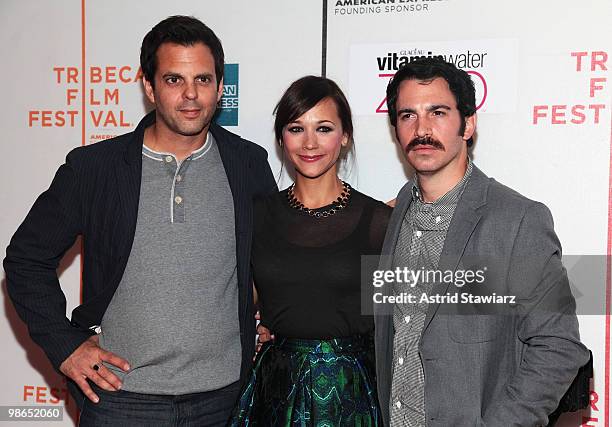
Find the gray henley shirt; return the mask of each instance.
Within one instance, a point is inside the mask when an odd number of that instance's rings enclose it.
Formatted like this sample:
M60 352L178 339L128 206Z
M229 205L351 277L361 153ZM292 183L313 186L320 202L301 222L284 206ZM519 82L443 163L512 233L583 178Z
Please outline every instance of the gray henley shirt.
M177 395L219 389L240 379L241 351L238 311L238 297L234 210L231 192L215 140L209 132L204 146L179 163L173 154L156 152L144 146L142 154L142 179L137 222L133 245L123 277L101 323L100 343L102 347L128 360L132 369L126 374L114 369L123 381L123 390L151 394Z

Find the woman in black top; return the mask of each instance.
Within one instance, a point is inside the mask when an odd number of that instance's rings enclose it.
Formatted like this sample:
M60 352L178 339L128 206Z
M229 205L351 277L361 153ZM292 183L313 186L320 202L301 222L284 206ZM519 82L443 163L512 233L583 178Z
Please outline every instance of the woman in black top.
M277 194L255 202L252 258L254 281L260 301L262 324L275 333L276 339L264 344L256 359L252 376L241 398L232 423L236 425L363 426L380 426L379 409L377 405L373 340L373 316L362 315L360 277L362 255L376 255L380 252L390 212L389 207L355 190L337 177L339 159L351 147L353 132L350 108L344 95L333 81L320 77L308 76L293 82L276 106L275 134L284 154L296 170L295 184Z

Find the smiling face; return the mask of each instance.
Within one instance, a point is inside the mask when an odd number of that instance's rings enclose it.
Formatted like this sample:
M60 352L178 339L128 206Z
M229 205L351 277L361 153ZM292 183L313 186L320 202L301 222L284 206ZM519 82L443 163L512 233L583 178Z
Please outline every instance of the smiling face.
M436 78L430 81L406 80L400 83L396 104L397 114L396 136L410 165L421 175L434 175L440 173L450 177L462 176L467 166L467 146L466 142L475 131L475 115L466 118L463 127L463 119L457 108L457 102L446 81L442 78Z
M331 98L325 98L299 117L285 126L282 133L282 144L287 157L295 167L297 173L306 178L314 179L330 174L337 175L337 163L342 146L348 145L348 138L342 127L341 120L338 114L336 105Z
M223 84L216 81L214 59L208 47L202 43L197 43L192 46L187 46L171 43L163 43L157 51L157 68L154 79L154 88L149 81L144 80L145 91L148 98L156 107L156 128L163 133L191 137L205 134L215 112L217 103L221 99Z

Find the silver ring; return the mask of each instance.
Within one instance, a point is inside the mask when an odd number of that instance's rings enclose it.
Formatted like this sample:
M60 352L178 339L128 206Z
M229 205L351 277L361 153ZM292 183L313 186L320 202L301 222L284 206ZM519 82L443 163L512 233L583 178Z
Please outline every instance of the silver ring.
M94 371L98 371L100 368L101 367L97 364L94 364L92 367L92 368Z

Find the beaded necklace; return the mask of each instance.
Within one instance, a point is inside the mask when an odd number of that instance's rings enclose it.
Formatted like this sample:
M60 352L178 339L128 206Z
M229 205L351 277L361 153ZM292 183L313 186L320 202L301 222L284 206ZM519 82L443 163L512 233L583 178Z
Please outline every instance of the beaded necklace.
M287 193L287 197L289 206L297 210L302 211L315 218L324 218L333 215L343 209L348 205L349 199L351 192L351 186L342 180L343 186L343 190L336 200L332 202L330 207L324 210L312 209L305 207L296 197L294 193L295 184L292 184Z

